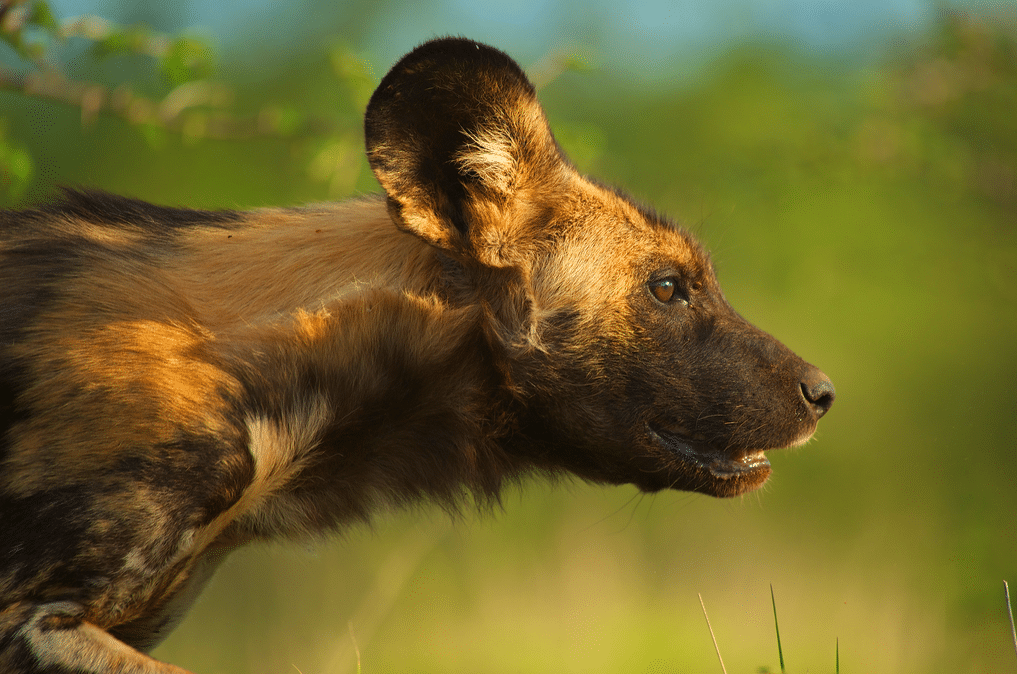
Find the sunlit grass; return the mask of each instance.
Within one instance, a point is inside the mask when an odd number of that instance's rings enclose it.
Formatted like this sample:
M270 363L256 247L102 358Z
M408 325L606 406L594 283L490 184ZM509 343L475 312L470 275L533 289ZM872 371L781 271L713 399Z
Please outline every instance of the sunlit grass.
M1011 629L1011 636L1015 651L1015 655L1017 655L1017 628L1015 625L1013 612L1008 583L1004 579L1004 585L1006 605Z
M714 632L701 594L699 594L699 599L707 624L720 665L723 674L728 674L724 664L720 649Z
M780 637L779 625L778 621L776 603L772 584L771 582L770 589L771 599L774 616L774 626L776 634L776 638L780 667L782 674L785 672L785 666L782 647Z

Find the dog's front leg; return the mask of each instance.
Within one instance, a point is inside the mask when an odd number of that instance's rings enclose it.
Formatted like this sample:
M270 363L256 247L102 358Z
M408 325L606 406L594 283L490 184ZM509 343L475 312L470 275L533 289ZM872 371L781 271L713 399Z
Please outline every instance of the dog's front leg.
M190 674L185 670L157 661L125 644L84 619L84 608L69 600L37 604L23 602L7 607L0 612L0 670L5 674Z

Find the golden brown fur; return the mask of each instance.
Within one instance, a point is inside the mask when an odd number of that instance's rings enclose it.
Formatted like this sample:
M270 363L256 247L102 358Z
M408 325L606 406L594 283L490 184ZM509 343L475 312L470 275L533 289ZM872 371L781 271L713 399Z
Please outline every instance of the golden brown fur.
M466 40L436 40L410 53L383 79L368 108L365 126L368 156L386 195L342 204L238 213L169 209L99 193L69 192L57 203L0 217L0 350L0 670L14 674L182 672L142 655L167 634L228 550L256 539L317 536L369 517L379 506L428 499L453 508L465 498L495 499L503 481L533 472L570 473L592 481L735 495L762 485L771 470L761 450L803 443L834 399L827 377L737 315L723 298L707 255L686 231L579 175L560 153L529 82L507 55Z

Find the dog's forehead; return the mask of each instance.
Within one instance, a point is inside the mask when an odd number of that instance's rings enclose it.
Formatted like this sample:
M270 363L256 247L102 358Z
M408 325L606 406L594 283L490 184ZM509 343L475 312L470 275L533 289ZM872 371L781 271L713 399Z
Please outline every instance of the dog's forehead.
M638 236L645 238L652 252L657 256L685 268L709 267L709 255L694 237L676 223L654 213L644 212L638 226L639 232Z
M711 267L708 254L695 238L672 220L638 204L623 193L594 184L588 186L577 208L580 212L577 242L592 256L605 255L618 258L627 258L636 265L652 264L663 266L671 266L690 271L708 271Z

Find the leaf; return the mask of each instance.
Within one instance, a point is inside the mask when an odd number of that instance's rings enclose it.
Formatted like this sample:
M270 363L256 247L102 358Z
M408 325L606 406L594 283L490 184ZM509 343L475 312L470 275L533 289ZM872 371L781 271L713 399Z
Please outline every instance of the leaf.
M191 37L177 37L173 41L161 63L161 68L164 75L171 84L178 85L194 80L208 78L214 69L214 54L212 48L204 41Z
M19 197L27 186L34 171L34 164L28 152L21 148L11 146L4 140L0 138L0 199L13 201Z
M46 30L51 33L55 33L59 28L57 20L50 7L48 2L39 0L33 4L32 15L30 21L35 25Z
M137 50L137 44L145 37L136 29L130 29L124 28L122 29L113 31L103 38L97 41L93 44L92 51L96 58L100 59L119 54L131 53Z

